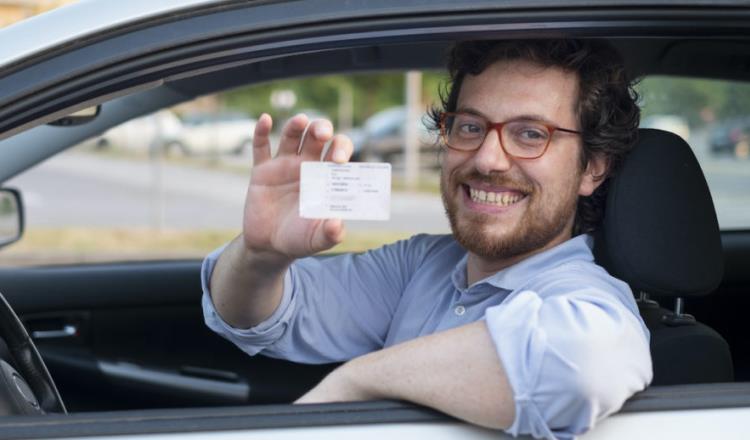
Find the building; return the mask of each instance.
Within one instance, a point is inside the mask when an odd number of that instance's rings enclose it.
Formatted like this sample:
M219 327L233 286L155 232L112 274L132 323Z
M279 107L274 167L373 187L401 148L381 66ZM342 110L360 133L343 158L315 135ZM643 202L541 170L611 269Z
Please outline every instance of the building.
M0 28L29 17L72 2L77 0L0 0Z

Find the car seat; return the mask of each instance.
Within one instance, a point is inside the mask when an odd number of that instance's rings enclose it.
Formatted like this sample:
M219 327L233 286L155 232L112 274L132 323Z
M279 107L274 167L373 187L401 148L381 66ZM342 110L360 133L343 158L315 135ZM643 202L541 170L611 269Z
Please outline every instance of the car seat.
M654 372L653 385L661 385L733 381L733 368L729 346L720 334L685 313L685 298L710 294L719 284L723 275L723 253L720 234L712 199L703 173L691 149L683 139L673 133L654 129L640 129L638 143L625 160L621 169L610 181L603 221L595 236L594 254L597 262L614 276L627 282L637 296L640 312L651 333L651 349ZM661 306L655 297L663 304L675 303L671 310Z

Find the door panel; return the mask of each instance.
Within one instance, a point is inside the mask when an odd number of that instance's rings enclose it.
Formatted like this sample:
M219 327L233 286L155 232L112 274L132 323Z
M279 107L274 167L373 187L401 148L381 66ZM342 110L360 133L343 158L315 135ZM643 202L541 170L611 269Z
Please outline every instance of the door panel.
M230 343L212 332L204 325L200 302L200 261L176 262L132 263L61 267L0 269L0 289L32 333L70 411L79 411L288 402L297 397L316 383L333 365L305 366L260 356L250 357Z

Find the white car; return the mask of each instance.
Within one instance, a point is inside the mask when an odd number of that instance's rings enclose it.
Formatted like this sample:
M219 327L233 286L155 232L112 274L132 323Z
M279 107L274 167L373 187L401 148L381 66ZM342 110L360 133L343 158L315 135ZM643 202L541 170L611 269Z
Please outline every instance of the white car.
M180 141L184 128L178 117L171 110L161 110L156 113L133 119L108 130L104 134L93 140L97 148L113 148L138 153L150 153Z
M250 150L256 121L241 113L220 112L210 113L193 113L184 115L182 119L166 108L153 114L131 120L109 130L94 141L97 147L111 147L139 153L152 152L161 149L168 153L175 151L188 155L199 155L204 156L230 154L238 155Z
M183 115L182 120L182 128L178 137L167 144L168 148L178 148L187 155L195 155L240 154L251 151L253 135L255 128L256 120L241 113L221 112L214 113L195 113Z
M289 0L248 1L176 0L84 1L0 30L0 181L5 182L61 152L118 125L204 95L266 81L319 74L441 68L448 45L458 39L587 37L607 38L621 50L630 71L637 76L664 74L747 81L750 62L750 7L739 1L524 0L408 1ZM289 405L334 366L300 365L260 356L250 358L205 328L200 310L200 259L0 268L0 289L10 305L0 304L0 336L10 348L0 355L0 438L234 439L361 438L505 438L505 434L476 427L428 409L406 403L385 401L312 405ZM664 153L657 164L635 180L639 185L619 189L632 196L622 211L607 209L610 220L637 228L635 238L598 237L614 246L605 266L625 255L636 256L627 262L653 276L677 276L678 286L646 285L637 274L624 278L635 286L651 329L656 382L584 436L588 439L660 438L747 439L750 414L750 353L745 312L750 306L750 222L720 233L704 183L681 186L680 166L693 160ZM747 211L748 185L731 185L731 196L714 196L716 206ZM59 209L75 210L87 204L83 186L74 190L80 199ZM10 203L8 208L22 226L23 205ZM680 196L654 201L651 192L676 191ZM723 182L745 174L735 167L720 176ZM16 240L23 228L10 228L2 244ZM201 191L211 192L211 182L190 182ZM92 106L100 109L81 118L73 114ZM706 221L698 233L690 226L696 217ZM48 201L64 191L54 187ZM19 200L6 190L8 200ZM667 249L674 258L662 258Z

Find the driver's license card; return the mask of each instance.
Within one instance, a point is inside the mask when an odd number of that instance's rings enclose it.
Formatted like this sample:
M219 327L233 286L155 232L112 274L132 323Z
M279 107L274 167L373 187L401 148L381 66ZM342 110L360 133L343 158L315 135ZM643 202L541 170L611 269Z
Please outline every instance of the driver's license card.
M336 164L332 162L316 162L310 161L301 163L299 213L301 217L317 219L338 218L348 220L386 220L390 219L391 167L390 163L356 163Z

